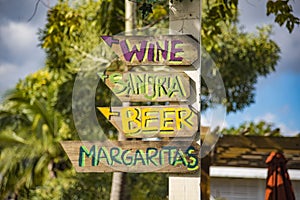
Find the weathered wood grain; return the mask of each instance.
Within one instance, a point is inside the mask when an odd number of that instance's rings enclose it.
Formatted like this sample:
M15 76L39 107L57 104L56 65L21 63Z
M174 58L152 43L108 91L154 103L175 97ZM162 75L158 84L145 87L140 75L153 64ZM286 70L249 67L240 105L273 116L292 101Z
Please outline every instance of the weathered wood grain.
M100 36L103 40L119 57L122 60L128 65L191 65L198 59L198 55L200 45L195 39L188 35L163 35L159 36Z
M178 102L187 101L190 96L190 78L183 72L118 72L107 72L104 74L98 74L104 82L119 99L123 102L171 102L175 101Z
M143 106L121 107L98 107L98 109L116 128L119 132L124 134L126 138L142 138L165 137L191 137L198 131L199 121L198 115L193 109L186 105L173 105L171 106Z
M179 141L175 142L163 141L114 141L96 142L74 141L63 141L61 144L77 172L130 172L137 173L146 172L169 173L193 173L198 171L200 164L199 151L200 147L196 142Z

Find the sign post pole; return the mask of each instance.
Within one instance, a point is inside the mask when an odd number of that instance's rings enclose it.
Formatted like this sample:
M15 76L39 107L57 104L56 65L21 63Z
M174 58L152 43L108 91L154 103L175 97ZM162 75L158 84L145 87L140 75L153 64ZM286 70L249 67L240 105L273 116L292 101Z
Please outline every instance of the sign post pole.
M182 1L174 0L170 2L170 19L169 26L170 30L172 30L186 34L190 34L199 41L199 47L200 45L200 40L201 18L201 0L184 0ZM191 175L169 175L169 200L201 200L201 195L200 180L201 168L198 173ZM199 111L199 122L200 120L200 92L201 70L200 61L201 57L200 55L200 51L199 51L198 61L195 66L199 67L195 70L187 70L183 71L196 83L196 101L192 106ZM200 140L196 142L200 144Z
M125 0L125 31L128 35L128 31L129 32L136 28L136 15L135 8L136 10L136 5L135 3L128 0ZM110 196L110 200L117 200L121 199L120 197L122 194L122 187L124 183L123 183L125 179L124 178L124 172L114 172L113 175L112 182L112 186ZM118 134L118 140L121 141L125 141L126 139L123 134ZM128 106L129 104L129 102L124 102L123 100L123 106Z

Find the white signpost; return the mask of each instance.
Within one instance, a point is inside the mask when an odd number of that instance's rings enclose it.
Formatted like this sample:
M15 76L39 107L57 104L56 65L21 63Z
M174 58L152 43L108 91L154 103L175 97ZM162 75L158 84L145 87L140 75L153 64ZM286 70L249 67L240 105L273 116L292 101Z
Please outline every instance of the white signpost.
M190 34L199 41L199 48L200 46L201 12L201 0L185 0L181 1L173 0L172 3L170 1L170 29L176 31L181 32L185 34ZM201 200L201 195L200 180L201 168L198 174L194 174L189 176L185 175L173 175L169 177L169 200ZM199 111L199 117L200 115L200 85L201 77L200 55L197 63L193 64L199 67L195 70L185 70L185 72L196 84L196 94L198 94L195 102L192 106ZM200 141L197 142L200 144Z

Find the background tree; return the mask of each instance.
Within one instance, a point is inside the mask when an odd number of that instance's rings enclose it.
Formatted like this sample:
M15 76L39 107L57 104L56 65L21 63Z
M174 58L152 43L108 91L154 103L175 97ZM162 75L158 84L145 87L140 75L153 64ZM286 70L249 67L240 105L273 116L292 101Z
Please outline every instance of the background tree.
M202 28L201 37L202 35L202 44L209 55L215 62L214 66L210 66L211 64L210 60L203 53L202 62L202 75L210 74L211 78L215 78L213 70L218 69L223 79L226 95L226 100L222 99L218 99L219 102L225 103L228 113L241 110L253 103L254 103L255 87L258 77L267 75L274 71L279 58L280 49L276 43L269 38L272 31L271 26L262 27L258 28L258 33L248 33L238 28L238 1L221 1L217 0L213 1L205 0L203 3ZM209 105L209 91L204 80L202 80L202 108L205 110Z
M27 98L17 89L7 97L4 103L5 104L4 109L0 110L1 128L1 137L10 133L13 135L16 134L15 139L18 139L18 144L10 146L7 146L1 150L0 159L0 172L3 177L0 183L1 199L10 196L16 198L22 196L27 197L29 189L43 184L50 179L56 177L57 171L66 169L67 158L63 153L59 144L58 141L69 136L69 131L61 119L59 114L52 109L48 109L43 99L31 101Z
M280 128L276 128L273 123L268 123L264 121L260 121L256 123L252 122L245 122L242 124L237 128L232 127L223 129L221 132L222 134L227 135L244 135L263 136L282 136L281 133Z
M21 98L7 98L2 107L1 124L7 128L1 128L1 135L8 135L13 131L27 143L16 146L7 146L1 151L0 156L1 163L0 170L4 178L1 181L1 193L2 197L22 198L31 199L48 196L48 198L60 199L69 196L65 194L76 192L78 197L96 197L109 196L108 184L110 175L86 176L76 175L60 146L58 142L63 139L74 139L78 138L72 123L71 110L71 105L63 100L71 98L72 87L66 89L70 82L73 82L82 60L89 56L93 57L88 52L99 43L99 33L111 34L114 26L117 33L121 30L123 24L122 20L112 23L113 17L122 14L120 7L112 5L112 2L96 2L91 0L89 4L79 3L71 7L69 3L60 1L48 14L48 23L45 30L40 30L41 45L47 53L46 66L42 69L19 83L16 90ZM64 172L55 177L48 175L62 167ZM57 178L64 192L57 189L53 183L58 183ZM95 188L92 184L95 180L101 180ZM52 195L48 193L53 189L58 192ZM74 188L67 183L72 183L78 188ZM87 190L86 186L95 189ZM36 135L31 134L36 130ZM73 200L73 195L68 197ZM122 7L122 3L117 4ZM45 187L36 187L41 185Z

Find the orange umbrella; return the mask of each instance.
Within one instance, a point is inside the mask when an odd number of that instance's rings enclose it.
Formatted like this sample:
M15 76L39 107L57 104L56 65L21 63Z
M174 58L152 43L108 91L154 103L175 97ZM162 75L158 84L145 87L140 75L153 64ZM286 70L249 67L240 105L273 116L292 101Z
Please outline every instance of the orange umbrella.
M282 153L278 153L272 152L265 161L268 166L268 173L266 187L265 200L295 200L295 197L291 182L288 174L286 165L287 161L283 155Z

